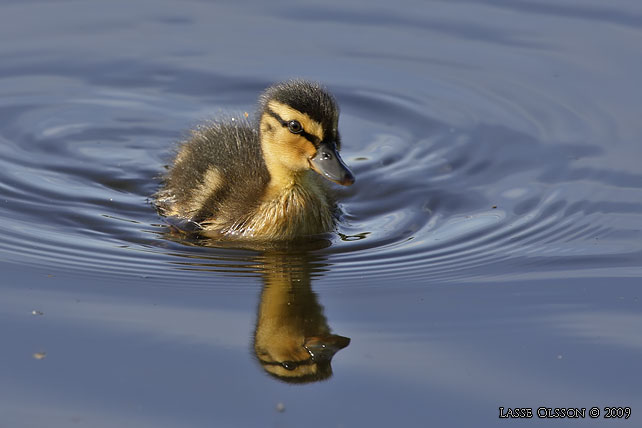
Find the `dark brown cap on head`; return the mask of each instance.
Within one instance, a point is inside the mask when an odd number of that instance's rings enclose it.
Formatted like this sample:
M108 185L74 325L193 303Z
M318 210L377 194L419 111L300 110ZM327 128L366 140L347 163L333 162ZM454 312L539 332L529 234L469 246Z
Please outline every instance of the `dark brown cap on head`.
M309 116L313 119L321 124L325 131L327 136L333 139L338 139L335 127L339 112L339 108L333 96L324 88L319 83L296 79L278 83L266 89L260 97L261 113L265 110L269 101L274 100L287 105Z

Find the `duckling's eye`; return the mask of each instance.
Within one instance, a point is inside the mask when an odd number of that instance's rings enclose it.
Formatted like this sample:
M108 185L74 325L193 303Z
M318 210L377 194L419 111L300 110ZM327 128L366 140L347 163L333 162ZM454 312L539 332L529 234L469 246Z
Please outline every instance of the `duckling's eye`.
M295 120L292 120L288 122L288 128L290 131L291 132L295 134L301 133L303 131L303 127L302 126L299 122Z
M289 361L285 361L281 363L282 367L290 371L295 369L296 368L296 364L293 362Z

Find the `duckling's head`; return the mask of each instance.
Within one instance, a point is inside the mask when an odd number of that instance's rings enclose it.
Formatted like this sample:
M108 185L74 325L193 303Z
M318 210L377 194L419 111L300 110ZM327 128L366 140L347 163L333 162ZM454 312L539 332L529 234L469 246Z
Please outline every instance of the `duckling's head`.
M256 355L262 366L267 373L282 381L290 383L305 383L325 380L332 376L331 361L336 352L348 346L351 338L331 334L302 338L292 335L288 336L287 331L273 337L265 343L265 347L255 344ZM302 344L300 339L304 339Z
M301 80L292 80L271 86L260 97L260 129L261 143L268 170L278 179L288 179L311 169L328 179L342 185L351 185L356 180L339 155L340 139L338 128L339 109L333 96L318 84Z

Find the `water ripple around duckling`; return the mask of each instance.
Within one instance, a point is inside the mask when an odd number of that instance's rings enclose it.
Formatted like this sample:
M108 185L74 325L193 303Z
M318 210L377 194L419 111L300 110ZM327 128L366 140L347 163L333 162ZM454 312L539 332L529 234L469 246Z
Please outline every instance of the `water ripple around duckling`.
M394 119L397 130L381 129L352 162L357 176L361 179L343 202L346 218L340 229L342 236L362 236L363 240L350 240L326 250L339 255L341 261L334 270L347 278L363 277L364 271L378 279L447 281L521 275L536 271L540 274L563 267L578 274L591 265L606 266L612 263L633 273L640 250L634 245L625 248L612 242L603 244L598 240L618 234L640 232L626 227L639 223L616 220L640 212L641 204L608 201L615 196L618 200L624 194L639 194L640 174L627 174L620 184L612 181L621 173L608 170L598 171L573 166L581 159L599 158L602 151L594 146L580 143L541 142L530 133L500 125L480 123L471 128L450 127L431 118L416 120L422 105L409 106L405 100L397 100L396 107L376 105L381 100L374 98L357 103L370 106L368 113L374 117L368 128L377 130L377 112L395 110L399 113ZM558 115L578 122L578 117L564 105L548 104ZM596 212L589 213L583 208L586 204L610 211L609 219ZM609 186L625 187L610 194ZM406 114L403 108L415 110ZM595 201L597 194L605 199Z
M434 99L428 100L371 89L336 85L333 89L341 105L344 158L354 171L358 181L352 188L336 188L343 216L336 232L325 237L330 241L313 248L311 268L317 277L329 276L325 284L366 284L375 276L378 284L413 283L508 277L529 274L548 274L562 268L580 274L596 260L611 269L634 269L640 253L634 245L624 249L617 238L637 232L627 215L642 212L642 205L630 196L638 194L642 175L575 165L581 160L600 158L602 149L577 142L550 142L538 131L551 126L514 107L503 95L472 87L456 87L468 103L449 107L449 113L437 112L433 106L453 82L434 82ZM127 92L99 89L81 82L65 81L46 96L29 94L4 98L0 106L6 119L0 129L0 189L2 193L0 249L13 261L82 270L97 275L129 275L152 276L169 283L190 274L190 281L221 282L207 272L216 272L222 276L260 276L262 252L206 241L183 240L168 233L167 220L159 217L148 199L159 187L159 178L170 160L172 147L195 122L230 110L242 111L251 109L253 89L262 87L268 82L252 82L238 89L238 97L246 103L228 105L234 94L223 95L221 103L142 90ZM545 103L552 116L591 127L599 126L560 103L551 103L552 95L528 93L530 104ZM512 127L480 118L483 110L496 117L511 117ZM442 118L443 113L462 118L465 125L453 125ZM608 116L601 121L608 127Z

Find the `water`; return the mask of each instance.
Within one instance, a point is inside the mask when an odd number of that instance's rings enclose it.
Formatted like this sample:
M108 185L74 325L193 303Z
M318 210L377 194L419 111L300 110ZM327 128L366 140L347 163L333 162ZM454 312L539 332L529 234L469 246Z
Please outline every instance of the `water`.
M586 407L631 406L630 427L639 425L642 400L639 385L642 320L639 292L642 274L642 147L641 140L642 8L635 2L407 2L400 3L294 3L118 2L4 2L0 7L0 293L0 337L4 350L0 367L0 426L176 427L181 426L491 426L520 423L498 419L499 407ZM308 248L250 250L175 237L150 203L177 142L195 125L217 115L252 112L258 93L273 82L296 76L323 81L341 104L342 156L358 178L355 186L335 189L344 215L336 232ZM291 337L334 334L351 339L333 358L331 378L294 386L271 377L257 358L255 334L269 330L264 311L292 328ZM573 422L535 418L526 425L565 425ZM613 424L586 416L582 423Z

